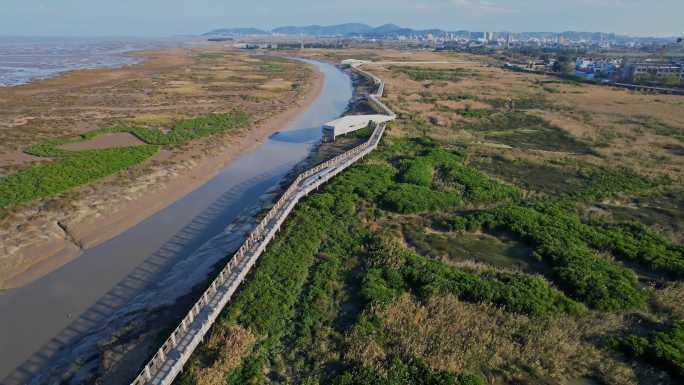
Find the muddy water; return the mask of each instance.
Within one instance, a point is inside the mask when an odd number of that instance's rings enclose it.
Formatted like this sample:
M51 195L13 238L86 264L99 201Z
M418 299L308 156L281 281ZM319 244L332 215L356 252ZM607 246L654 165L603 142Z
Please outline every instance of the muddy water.
M352 95L352 85L349 77L331 65L311 62L325 74L324 88L316 101L284 130L274 135L262 145L233 162L217 176L193 192L117 237L85 252L77 259L37 281L21 288L0 292L0 378L4 378L1 384L14 384L56 382L79 359L77 374L68 376L77 384L88 377L89 366L96 365L97 345L123 327L146 321L145 317L151 309L170 304L190 292L192 287L206 280L212 266L238 245L251 224L254 214L264 202L264 195L274 188L295 165L305 159L319 140L321 124L340 116L345 110Z

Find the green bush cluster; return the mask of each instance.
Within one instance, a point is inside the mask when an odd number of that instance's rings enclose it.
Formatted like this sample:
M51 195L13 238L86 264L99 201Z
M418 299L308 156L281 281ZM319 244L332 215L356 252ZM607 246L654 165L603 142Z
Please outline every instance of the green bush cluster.
M403 183L395 183L386 194L384 194L380 202L381 206L386 209L395 212L404 214L424 212L425 211L443 209L455 206L461 204L463 201L460 195L456 193L448 192L434 191L427 187Z
M624 353L628 356L648 362L661 367L667 370L676 376L684 379L684 321L677 321L668 329L663 331L653 332L643 336L638 336L634 335L623 338L614 338L609 342L612 347Z
M437 295L452 294L464 301L495 304L508 311L538 317L585 313L587 305L597 309L616 310L641 306L645 301L645 291L638 286L633 272L597 254L590 234L603 228L598 224L581 222L570 197L553 204L521 205L519 190L493 180L465 165L461 154L441 149L430 139L396 140L380 148L371 161L348 169L317 193L301 203L287 222L280 237L269 246L249 279L235 296L218 327L238 323L256 333L259 342L238 368L227 374L228 383L257 383L265 380L268 365L273 375L290 382L351 384L372 383L481 384L478 377L435 371L415 357L388 357L382 369L370 369L344 357L344 334L351 328L365 328L372 332L377 329L377 319L367 316L365 310L391 303L407 291L422 301ZM369 202L397 212L408 213L449 208L465 203L496 203L504 201L508 205L460 217L448 217L448 226L455 229L503 228L535 245L535 254L549 264L551 277L565 293L551 286L544 278L527 274L458 268L422 256L371 232L365 225L368 212L379 213Z
M440 149L429 148L419 151L420 155L402 158L398 162L400 170L397 178L398 183L391 185L380 201L382 207L395 212L407 214L449 208L465 203L477 204L515 200L521 197L520 191L514 187L505 185L488 177L472 168L464 165L462 155ZM438 188L433 181L436 170L438 170L443 183L455 187L448 191L434 191ZM430 145L423 142L422 146Z
M535 245L535 254L552 267L554 280L568 293L573 297L596 309L612 311L640 307L645 303L646 292L640 288L637 278L633 271L623 267L596 253L584 239L590 229L581 222L577 214L558 204L539 204L524 206L505 206L474 215L470 220L489 229L501 228L511 232ZM477 227L470 223L467 227Z
M237 322L244 325L260 335L267 338L262 342L266 351L272 349L286 333L289 321L294 315L294 307L300 296L316 254L320 247L326 231L331 226L334 219L330 212L316 209L314 205L307 205L299 208L284 230L283 235L271 244L266 252L260 259L258 268L254 272L248 283L235 298L228 312L226 319L230 322ZM329 196L316 196L316 201L323 203Z
M249 114L243 111L234 111L226 113L213 113L182 121L175 125L170 132L165 133L156 128L119 126L107 130L113 132L129 132L148 144L165 145L180 145L189 141L240 128L245 126L249 121Z
M596 248L613 253L616 257L636 262L652 271L663 273L675 278L684 277L684 247L680 245L675 245L663 236L643 225L635 222L621 223L616 224L599 222L592 225L590 230L586 233L585 238Z
M464 197L469 202L476 203L500 203L519 200L522 195L520 190L512 186L507 185L492 179L473 168L460 163L452 163L443 167L448 178L464 186Z
M587 154L594 153L592 149L586 144L569 134L539 117L522 111L505 111L491 114L478 120L464 125L460 125L459 128L483 132L487 140L495 141L507 144L517 148L536 149L552 151L560 151Z
M403 160L400 165L400 173L399 178L400 182L428 187L432 185L434 170L434 163L429 159L425 157L420 157L416 158Z
M347 134L345 134L345 137L357 139L369 139L373 132L373 130L370 125L369 125L365 127Z
M385 370L381 371L373 368L362 367L348 368L346 372L334 378L331 383L334 385L367 385L371 384L376 385L485 385L485 381L481 377L467 373L455 374L444 371L437 371L430 368L423 360L417 358L406 362L397 359L393 359Z
M508 311L528 314L534 316L544 316L562 313L578 314L585 310L584 306L566 297L563 293L552 287L542 278L521 273L477 272L451 267L440 262L420 256L413 252L394 246L387 246L385 241L377 240L367 258L367 269L363 284L362 293L367 302L374 304L389 304L404 292L409 291L425 300L437 294L453 294L466 301L491 303L501 306Z
M580 190L564 194L569 199L588 202L597 201L604 199L617 193L626 193L635 192L651 188L657 185L670 183L669 179L665 177L655 180L644 177L624 168L616 168L612 169L588 164L577 164L577 174L580 180L584 181L584 188Z
M142 162L155 154L159 151L159 147L154 145L145 145L141 146L87 151L81 151L74 155L59 159L50 163L31 167L0 179L0 208L27 202L36 199L55 195L123 170Z

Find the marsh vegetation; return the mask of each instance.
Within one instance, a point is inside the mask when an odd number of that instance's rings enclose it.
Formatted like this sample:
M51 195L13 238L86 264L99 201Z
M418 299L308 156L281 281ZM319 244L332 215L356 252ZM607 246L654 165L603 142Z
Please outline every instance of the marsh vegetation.
M220 336L232 330L249 330L249 348L237 350L239 365L210 356L206 347L196 354L178 384L251 383L336 384L567 384L582 380L603 384L676 384L681 382L684 260L678 197L671 192L681 190L682 172L677 157L662 158L660 164L649 163L647 155L639 153L631 161L621 162L627 146L619 135L605 135L616 116L631 116L642 112L615 108L616 102L633 103L642 96L627 96L624 91L604 91L610 100L592 107L583 99L595 92L592 86L559 83L542 98L536 75L513 74L474 64L466 69L388 67L377 69L377 74L388 80L388 101L399 114L377 151L301 203L211 333ZM673 125L683 129L684 118L669 98L656 108ZM646 153L655 151L648 140L630 142ZM216 383L202 371L221 371L223 375ZM663 217L671 218L666 227L658 224ZM465 109L465 102L482 104ZM587 93L567 92L578 87ZM660 141L679 140L666 135Z

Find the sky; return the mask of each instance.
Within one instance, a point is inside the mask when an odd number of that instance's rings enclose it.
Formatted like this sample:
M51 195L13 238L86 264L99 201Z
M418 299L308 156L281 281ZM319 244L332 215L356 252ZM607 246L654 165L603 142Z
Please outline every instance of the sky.
M387 23L416 28L440 28L448 30L497 31L521 32L526 31L589 31L612 32L636 36L684 36L684 0L343 0L76 0L0 0L0 35L55 36L160 36L200 34L216 28L229 27L255 27L267 29L287 25L336 24L350 22L361 22L375 26Z

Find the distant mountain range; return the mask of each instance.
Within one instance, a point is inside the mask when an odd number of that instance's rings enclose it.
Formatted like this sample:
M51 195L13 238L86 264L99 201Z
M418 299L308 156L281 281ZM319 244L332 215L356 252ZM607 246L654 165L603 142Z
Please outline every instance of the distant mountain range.
M297 35L302 35L319 37L326 36L374 36L405 35L435 33L446 33L440 29L422 30L415 30L410 28L406 28L393 24L386 24L378 27L374 27L360 23L347 23L338 25L326 26L317 25L303 26L289 26L279 27L269 31L262 30L254 28L225 28L213 30L202 35L205 36L244 35L268 35L272 34Z
M270 32L255 28L224 28L220 29L215 29L202 35L205 36L213 36L234 35L266 35L270 34Z
M360 23L348 23L339 25L325 26L318 25L302 26L288 26L276 28L270 31L254 28L226 28L213 30L204 34L204 36L269 35L273 34L294 35L303 35L317 37L347 37L360 36L368 38L377 37L388 37L424 35L432 34L436 36L442 36L446 34L453 34L460 37L469 37L476 38L482 36L484 32L456 31L446 31L439 29L418 30L399 26L394 24L387 24L375 27ZM571 40L604 41L659 40L663 38L638 38L618 35L613 33L589 32L579 32L569 31L560 33L554 32L529 32L515 33L514 35L522 39L537 38L542 39L546 38L561 37ZM494 35L506 35L506 32L499 32Z

